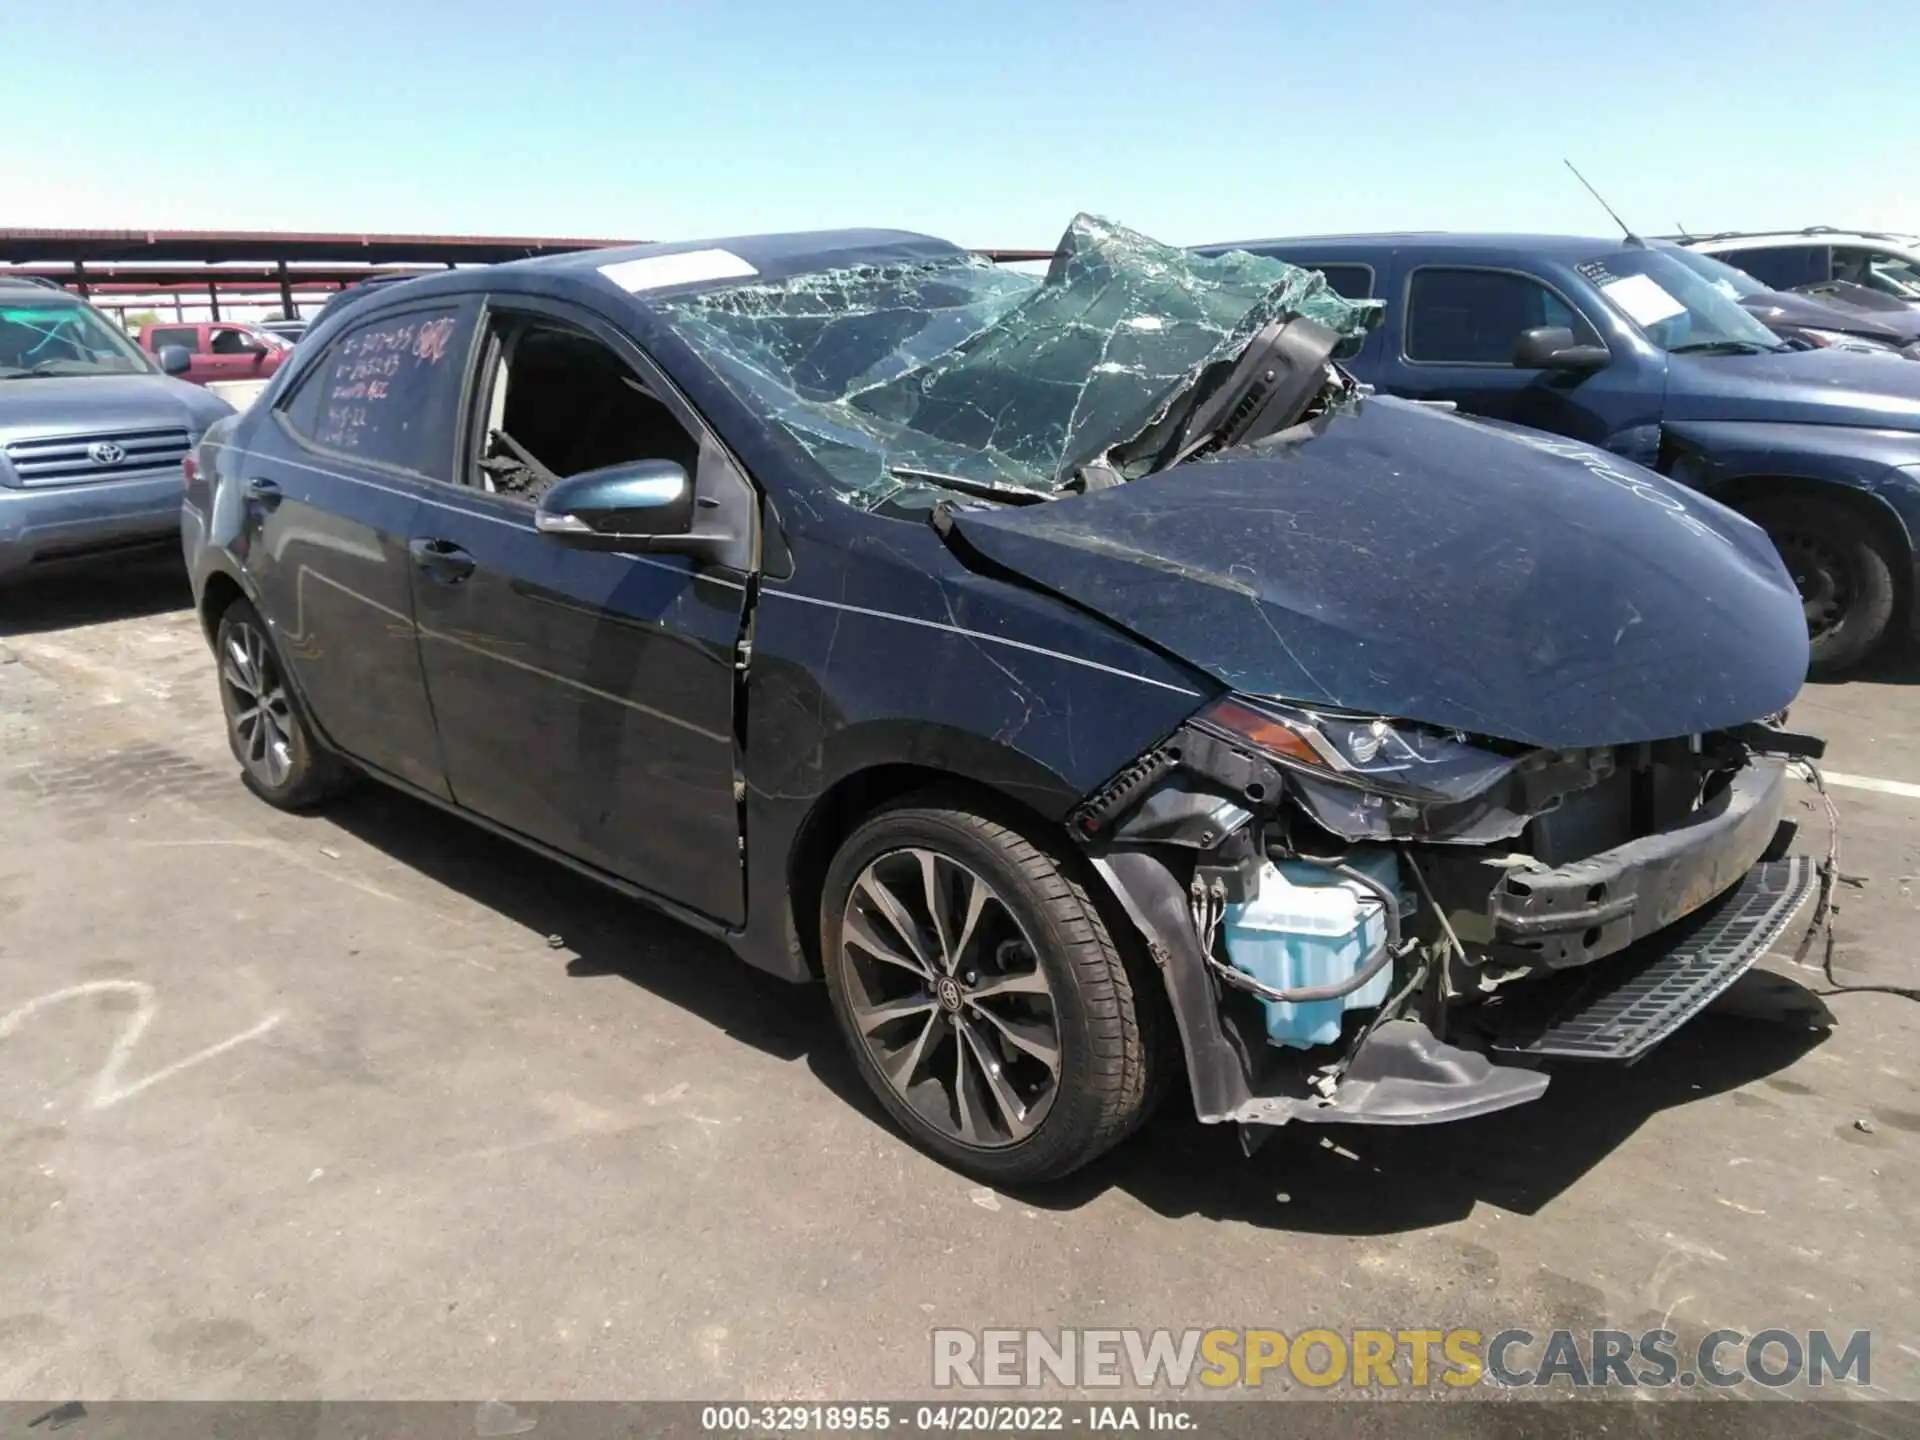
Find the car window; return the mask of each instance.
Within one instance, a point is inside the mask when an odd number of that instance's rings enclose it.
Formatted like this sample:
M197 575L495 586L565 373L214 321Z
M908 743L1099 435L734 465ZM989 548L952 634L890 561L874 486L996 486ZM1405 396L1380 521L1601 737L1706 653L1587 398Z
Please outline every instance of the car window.
M230 355L245 354L257 343L249 333L240 329L228 327L214 330L211 335L209 349L212 354Z
M199 332L196 327L188 326L153 330L149 332L151 348L157 352L162 346L178 346L192 352L198 349Z
M547 319L505 313L494 316L475 395L476 428L473 468L467 483L532 504L557 480L604 467L647 459L668 459L695 475L700 445L667 406L651 394L645 381L601 339Z
M382 314L339 336L309 370L280 409L283 420L294 433L310 445L434 478L450 475L453 423L467 351L468 320L457 308L437 307Z
M0 303L0 380L28 376L79 376L152 372L151 362L120 328L91 308L36 289Z
M1796 246L1757 247L1711 252L1774 290L1784 290L1829 279L1827 260L1828 252L1826 246Z
M1538 280L1512 272L1431 266L1416 270L1410 283L1405 350L1410 361L1437 363L1510 364L1516 339L1526 330L1552 325L1572 330L1576 343L1598 344L1599 338L1587 321Z
M1920 264L1900 254L1862 247L1835 247L1833 254L1833 279L1858 284L1909 301L1920 301Z
M1370 299L1374 271L1369 265L1355 263L1333 264L1305 263L1302 268L1318 271L1335 292L1348 299Z

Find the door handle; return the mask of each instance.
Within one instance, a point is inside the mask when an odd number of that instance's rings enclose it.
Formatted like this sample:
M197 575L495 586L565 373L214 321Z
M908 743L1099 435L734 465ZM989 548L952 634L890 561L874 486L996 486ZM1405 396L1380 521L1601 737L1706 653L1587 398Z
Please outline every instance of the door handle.
M417 538L409 541L408 550L413 562L437 583L454 584L466 579L474 570L476 563L471 554L450 541L430 538Z
M245 493L248 498L258 501L266 508L272 509L284 498L280 487L275 481L261 477L250 477L245 484Z

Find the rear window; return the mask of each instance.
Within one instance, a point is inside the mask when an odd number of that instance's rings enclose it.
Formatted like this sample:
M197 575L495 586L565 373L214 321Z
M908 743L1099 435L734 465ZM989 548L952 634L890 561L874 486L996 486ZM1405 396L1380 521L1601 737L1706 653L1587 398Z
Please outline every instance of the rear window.
M156 353L162 346L178 346L191 352L197 349L199 333L196 327L175 327L155 329L148 332L149 338L148 344Z
M469 326L458 308L436 307L382 315L339 336L307 373L281 411L284 421L300 438L317 447L435 478L450 477L453 416L466 364Z

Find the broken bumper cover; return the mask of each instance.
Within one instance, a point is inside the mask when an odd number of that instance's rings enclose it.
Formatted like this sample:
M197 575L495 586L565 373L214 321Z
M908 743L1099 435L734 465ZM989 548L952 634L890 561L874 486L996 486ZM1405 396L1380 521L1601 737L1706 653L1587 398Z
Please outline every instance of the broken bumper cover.
M1723 792L1680 824L1557 868L1514 870L1493 889L1483 918L1445 902L1462 937L1522 952L1526 961L1555 969L1585 965L1624 950L1674 924L1738 884L1772 845L1786 805L1787 777L1784 761L1757 758L1741 770ZM1455 883L1471 886L1486 873L1483 862L1470 856L1441 862Z
M1532 1066L1551 1056L1634 1061L1668 1036L1726 989L1781 936L1817 885L1816 871L1804 857L1755 865L1733 886L1680 923L1643 940L1628 953L1583 970L1518 985L1523 992L1541 984L1530 1007L1502 1002L1496 1010L1499 1038L1494 1048L1521 1063L1502 1065L1484 1053L1447 1044L1416 1020L1398 1019L1381 1025L1365 1040L1332 1093L1271 1093L1258 1085L1249 1055L1229 1037L1205 957L1188 915L1185 888L1162 858L1144 851L1116 850L1095 858L1095 866L1144 938L1162 976L1181 1035L1196 1112L1203 1122L1282 1124L1292 1121L1402 1125L1437 1123L1491 1113L1536 1099L1546 1090L1550 1077Z
M1641 1057L1730 986L1783 934L1820 883L1815 865L1804 856L1757 864L1734 887L1670 929L1591 969L1565 974L1516 994L1499 1021L1495 1050L1523 1056L1632 1061Z

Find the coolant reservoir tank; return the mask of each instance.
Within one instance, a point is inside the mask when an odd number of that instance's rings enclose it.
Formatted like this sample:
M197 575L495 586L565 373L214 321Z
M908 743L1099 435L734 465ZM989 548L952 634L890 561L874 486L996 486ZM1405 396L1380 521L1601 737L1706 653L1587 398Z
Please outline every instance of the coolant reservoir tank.
M1350 978L1371 960L1387 939L1385 910L1378 894L1322 866L1296 861L1267 862L1261 868L1257 893L1248 902L1226 906L1223 938L1230 963L1270 987L1281 989L1328 985ZM1343 997L1306 1004L1262 1000L1270 1044L1303 1049L1338 1040L1344 1011L1378 1006L1387 998L1393 970L1388 965L1361 987ZM1391 849L1376 847L1351 851L1344 863L1401 896L1398 857Z

